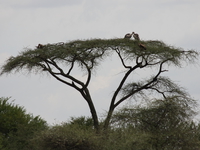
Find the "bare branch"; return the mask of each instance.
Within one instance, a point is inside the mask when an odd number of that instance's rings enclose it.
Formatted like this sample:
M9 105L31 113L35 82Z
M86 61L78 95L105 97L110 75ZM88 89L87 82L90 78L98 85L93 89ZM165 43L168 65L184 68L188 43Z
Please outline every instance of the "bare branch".
M70 85L68 86L74 87L73 84L66 81L62 79L57 76L58 74L52 71L52 70L48 63L46 63L48 67L47 71L54 77L58 80L65 84Z
M140 67L138 64L136 65L132 68L129 69L124 76L121 81L118 87L114 93L113 97L112 97L108 113L107 117L104 124L104 127L107 127L111 118L112 114L113 110L114 112L115 106L115 101L117 97L117 96L119 93L124 84L128 77L133 71L139 67Z
M87 70L88 74L88 76L85 84L84 87L87 87L88 86L91 79L91 71L87 64L84 62L83 63L85 66Z
M68 72L67 73L68 76L71 72L74 66L74 61L72 61L71 64L71 66Z
M43 59L44 63L45 61L46 63L47 64L49 69L48 70L52 76L54 73L54 77L56 77L57 80L59 78L59 81L61 81L64 83L65 83L63 79L62 79L57 76L55 76L56 75L60 75L69 79L78 84L82 87L84 87L84 83L68 74L65 74L63 70L57 65L55 61L52 60L50 61L46 59ZM60 71L60 73L57 73L53 72L49 64L53 65L54 67ZM68 82L67 81L68 85L72 85L72 84Z
M165 92L163 92L156 88L150 87L149 89L155 90L156 91L161 94L163 94L161 95L165 98L163 99L167 99L166 95L165 97Z
M129 66L126 66L124 60L121 55L120 50L117 48L115 48L115 50L117 53L124 67L127 68L131 69L133 67Z
M166 60L162 62L161 62L158 73L157 73L153 79L153 80L150 81L144 85L140 87L135 90L134 90L125 96L120 99L119 101L114 104L114 107L116 107L125 100L132 96L134 94L140 91L145 89L149 89L151 86L150 85L155 82L156 82L158 77L161 73L166 71L167 70L162 70L162 67L165 62L169 60L168 58L167 60Z

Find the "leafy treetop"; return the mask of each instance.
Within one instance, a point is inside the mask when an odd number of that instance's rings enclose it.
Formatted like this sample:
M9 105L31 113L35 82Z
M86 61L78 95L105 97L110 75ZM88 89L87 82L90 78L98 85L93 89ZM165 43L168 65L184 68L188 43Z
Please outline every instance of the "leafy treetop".
M162 72L168 71L163 69L163 65L170 65L180 67L182 66L183 62L188 63L193 63L197 60L198 54L196 51L192 50L186 51L181 48L177 48L168 45L161 41L142 41L127 39L92 39L88 40L77 40L69 42L43 45L39 44L35 49L29 49L27 48L15 57L11 56L2 67L1 70L0 75L9 73L13 71L19 71L23 69L27 69L27 71L36 71L36 73L47 72L55 78L63 83L76 89L88 103L94 123L95 128L98 129L99 123L95 107L88 88L91 78L93 72L103 60L114 53L116 54L125 70L122 78L111 99L109 110L104 127L107 128L109 124L112 114L115 108L124 101L138 94L144 96L146 90L154 91L162 95L166 100L169 95L170 97L179 96L183 99L187 97L187 93L177 85L170 80L169 78L161 76ZM149 79L138 82L127 82L129 75L138 69L142 69L143 68L156 68L157 73L149 78ZM86 78L84 81L74 76L72 72L75 67L79 67L86 72ZM120 97L118 93L122 93Z

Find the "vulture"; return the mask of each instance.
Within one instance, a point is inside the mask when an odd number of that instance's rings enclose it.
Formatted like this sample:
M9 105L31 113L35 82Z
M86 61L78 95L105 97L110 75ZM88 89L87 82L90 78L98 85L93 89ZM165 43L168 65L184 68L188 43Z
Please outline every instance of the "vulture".
M133 31L132 33L128 33L123 37L126 39L130 39L134 33Z
M140 39L138 34L133 32L133 37L136 39L134 40L140 41Z
M146 50L146 46L145 45L140 43L140 39L138 34L134 32L130 33L129 33L124 36L125 39L129 39L133 36L136 41L138 42L138 45L141 49Z
M133 33L133 38L134 36L135 40L137 40L139 44L138 44L141 49L146 50L146 46L145 45L140 43L140 39L138 34L137 33Z
M39 45L35 48L41 49L44 48L44 45L40 44L37 44Z
M145 45L140 43L139 46L140 48L146 50L146 46Z

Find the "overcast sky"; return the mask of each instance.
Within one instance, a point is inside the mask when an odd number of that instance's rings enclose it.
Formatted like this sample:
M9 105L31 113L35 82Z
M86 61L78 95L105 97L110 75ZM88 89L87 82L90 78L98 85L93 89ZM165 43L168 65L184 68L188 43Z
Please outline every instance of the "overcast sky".
M100 38L104 39L115 38L123 38L125 34L133 31L137 32L142 40L161 40L168 44L178 47L182 47L186 50L193 49L200 51L200 0L104 0L0 0L0 65L2 65L6 59L11 56L15 56L26 47L33 48L39 43L44 44L48 43L65 42L78 39L83 39ZM76 91L57 81L53 78L47 75L39 75L31 74L27 75L24 71L20 73L12 74L8 76L4 75L0 77L0 97L13 97L10 99L15 99L15 103L25 107L28 113L33 113L33 115L39 115L50 123L57 123L68 120L70 116L75 116L90 115L87 104ZM115 63L113 65L109 62L109 65L104 66L102 65L95 75L90 86L91 93L94 100L95 105L100 116L108 109L109 99L117 85L116 82L119 78L120 67L116 67ZM199 86L200 64L185 66L182 69L172 68L165 74L182 86L186 88L193 98L200 100L200 90ZM115 58L109 60L115 62Z

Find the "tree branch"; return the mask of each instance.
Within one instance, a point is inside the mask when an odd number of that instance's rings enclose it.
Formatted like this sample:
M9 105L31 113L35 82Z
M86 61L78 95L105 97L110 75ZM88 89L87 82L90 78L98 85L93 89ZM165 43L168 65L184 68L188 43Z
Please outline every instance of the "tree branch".
M69 75L64 73L62 69L57 65L55 61L52 60L50 61L46 59L41 58L46 64L48 68L45 68L45 70L46 70L54 77L58 80L70 86L76 88L74 89L80 90L80 88L74 84L74 82L82 86L81 87L85 86L84 85L84 83L73 77ZM57 76L58 75L60 75L69 79L73 82L71 83L66 81ZM52 65L61 72L58 73L54 72L53 72L50 66L51 65Z
M88 76L84 87L87 87L88 86L91 79L91 71L87 64L84 62L83 63L86 67L88 72Z
M167 99L166 95L165 97L165 92L162 92L158 89L152 87L148 88L156 91L161 94L163 94L161 95L165 98L163 99Z
M139 67L140 67L137 63L134 67L129 69L124 76L115 92L114 93L113 97L112 97L108 113L104 124L104 128L108 128L107 127L109 124L109 122L111 118L113 112L115 108L115 102L116 98L124 84L126 80L131 73L132 72Z
M157 73L153 79L153 80L150 81L143 86L142 86L139 88L130 93L122 98L116 103L115 102L114 107L116 107L125 100L134 94L142 90L150 88L151 86L150 87L148 86L157 81L157 77L163 72L168 71L166 70L162 70L162 67L164 63L170 60L171 59L167 59L165 60L162 62L161 62L158 73Z
M74 66L74 61L72 61L71 64L71 66L68 72L67 73L68 76L71 72Z
M126 66L124 60L121 55L120 50L117 48L115 48L115 50L117 53L124 67L127 68L131 69L133 67L129 66Z
M143 68L148 65L148 64L147 60L146 60L143 55L139 55L141 56L137 56L136 60L136 64L140 66L140 68ZM139 58L142 57L142 61L140 62L139 63ZM145 60L145 64L143 64L143 61Z
M79 88L73 84L73 83L74 82L70 83L62 79L57 76L56 75L54 72L53 73L51 69L48 69L48 72L54 77L58 80L62 82L63 83L75 88L75 89L80 90L80 88Z

